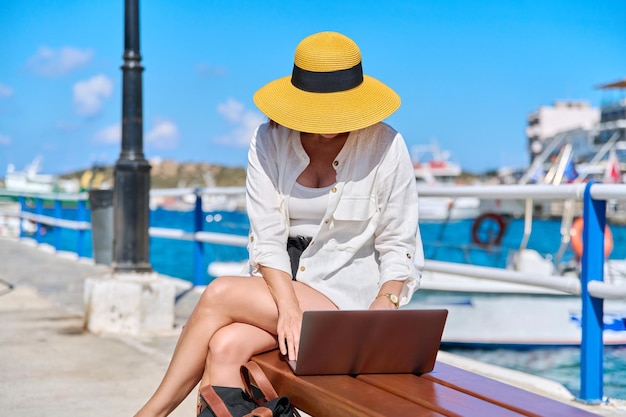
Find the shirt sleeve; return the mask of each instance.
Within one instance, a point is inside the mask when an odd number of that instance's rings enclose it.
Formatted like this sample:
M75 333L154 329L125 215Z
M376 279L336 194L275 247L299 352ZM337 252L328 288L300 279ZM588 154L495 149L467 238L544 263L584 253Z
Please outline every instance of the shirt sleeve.
M376 231L375 246L379 255L380 285L389 280L396 280L405 281L400 297L400 304L403 305L409 302L414 292L418 289L424 262L423 249L418 224L418 211L417 190L412 163L405 143L400 133L396 135L380 167L377 188L378 208L380 212L380 221Z
M288 222L284 196L281 195L278 189L279 161L277 149L279 142L273 135L278 135L279 128L272 128L267 123L260 126L255 132L251 141L248 156L248 164L246 182L246 206L250 223L250 233L248 246L251 274L260 275L260 265L284 271L291 275L291 268L286 246L288 231Z

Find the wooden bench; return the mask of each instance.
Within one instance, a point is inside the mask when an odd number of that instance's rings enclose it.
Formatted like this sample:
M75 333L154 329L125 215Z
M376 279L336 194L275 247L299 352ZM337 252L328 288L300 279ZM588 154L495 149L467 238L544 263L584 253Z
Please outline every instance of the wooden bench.
M277 350L252 357L264 371L279 394L288 396L295 406L314 417L389 416L393 417L416 416L455 416L462 417L481 416L553 416L582 417L596 415L581 409L439 362L431 373L421 375L405 374L384 374L349 376L295 376Z

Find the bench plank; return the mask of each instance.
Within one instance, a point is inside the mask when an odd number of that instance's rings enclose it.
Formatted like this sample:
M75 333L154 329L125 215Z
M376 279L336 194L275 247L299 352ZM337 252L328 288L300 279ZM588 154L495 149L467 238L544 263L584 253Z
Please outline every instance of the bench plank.
M442 416L444 415L413 402L406 400L349 376L340 375L324 376L296 376L280 356L278 349L251 358L263 369L279 395L287 395L295 406L305 412L314 416L352 417L357 416L385 417L414 416Z
M401 397L449 416L468 417L496 416L501 417L519 417L524 415L464 393L416 375L408 374L373 374L369 375L359 375L357 379L370 384Z
M567 404L506 384L456 367L437 361L433 371L420 377L449 387L453 389L525 415L534 417L551 416L588 417L597 415Z

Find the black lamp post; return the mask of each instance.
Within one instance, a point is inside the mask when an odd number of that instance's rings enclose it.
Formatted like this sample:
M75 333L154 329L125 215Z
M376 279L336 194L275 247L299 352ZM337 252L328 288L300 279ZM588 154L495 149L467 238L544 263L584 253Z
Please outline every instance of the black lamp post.
M114 175L115 183L113 200L114 208L114 230L113 267L115 272L152 272L149 260L149 210L150 166L143 153L142 77L141 56L139 52L139 9L138 0L125 0L125 39L124 62L121 68L123 73L122 132L121 154L116 162Z

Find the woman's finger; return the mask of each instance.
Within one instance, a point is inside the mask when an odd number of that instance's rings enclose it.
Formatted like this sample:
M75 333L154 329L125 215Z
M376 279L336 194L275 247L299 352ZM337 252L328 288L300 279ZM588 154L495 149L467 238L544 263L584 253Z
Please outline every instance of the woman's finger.
M287 345L285 337L283 332L279 332L279 334L277 338L280 352L282 355L287 355Z
M294 339L294 360L297 360L298 355L299 343L299 336L300 332L299 331L296 335L296 336Z

